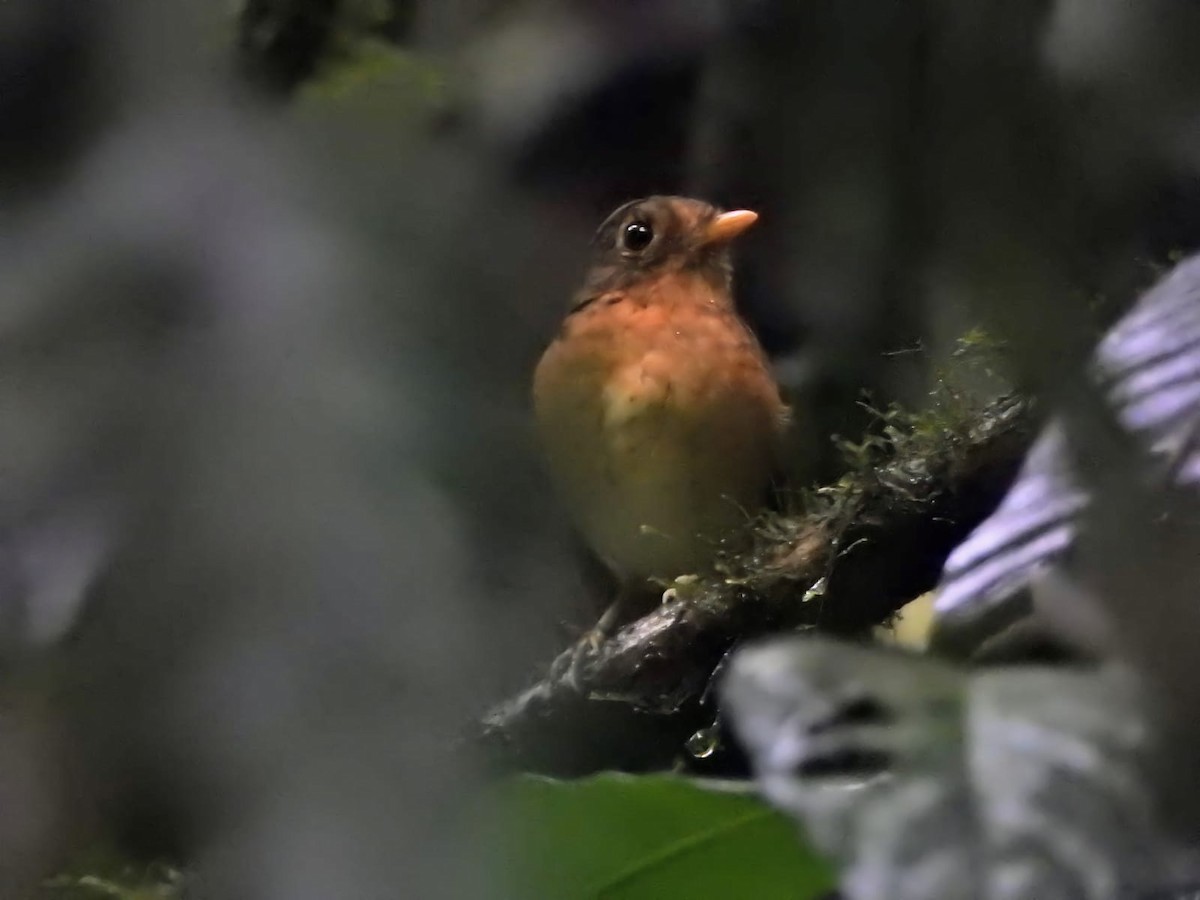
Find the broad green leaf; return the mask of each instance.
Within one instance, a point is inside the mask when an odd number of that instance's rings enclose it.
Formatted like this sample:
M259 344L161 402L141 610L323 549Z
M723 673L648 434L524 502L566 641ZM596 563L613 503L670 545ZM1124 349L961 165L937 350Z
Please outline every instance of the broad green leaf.
M525 900L728 900L807 900L833 888L831 868L801 844L794 825L753 796L705 789L689 779L667 776L630 776L610 774L572 782L526 777L504 783L495 794L490 823L496 829L497 875L508 896Z

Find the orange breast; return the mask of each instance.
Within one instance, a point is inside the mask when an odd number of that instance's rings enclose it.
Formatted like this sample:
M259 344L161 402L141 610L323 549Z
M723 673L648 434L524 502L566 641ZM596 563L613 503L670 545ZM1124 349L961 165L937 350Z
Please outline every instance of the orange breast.
M758 344L733 312L714 302L668 302L653 294L640 303L628 298L610 303L602 299L570 317L558 339L547 349L535 373L534 398L539 432L556 486L589 544L621 577L669 579L707 568L720 541L742 525L762 505L774 467L787 412Z

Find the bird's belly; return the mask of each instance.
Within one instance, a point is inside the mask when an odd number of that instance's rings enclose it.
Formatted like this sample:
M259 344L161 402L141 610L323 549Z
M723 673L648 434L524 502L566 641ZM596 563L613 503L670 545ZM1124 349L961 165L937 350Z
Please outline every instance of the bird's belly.
M636 451L611 450L607 462L611 473L578 486L592 496L575 505L582 529L595 550L617 573L627 578L670 578L707 569L717 552L721 539L746 522L749 508L757 506L757 498L748 498L738 484L702 479L689 472L689 463L698 462L667 441L642 443Z
M672 578L708 568L722 539L744 525L761 504L770 475L772 452L769 442L772 411L712 372L695 371L685 377L658 364L652 355L606 378L593 390L539 416L555 479L587 541L622 578Z

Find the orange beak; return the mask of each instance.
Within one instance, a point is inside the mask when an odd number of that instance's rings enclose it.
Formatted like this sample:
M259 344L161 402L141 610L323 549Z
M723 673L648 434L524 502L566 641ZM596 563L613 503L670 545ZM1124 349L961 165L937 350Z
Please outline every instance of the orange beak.
M749 210L736 210L718 214L707 227L704 240L704 244L722 244L730 241L745 231L757 221L758 214Z

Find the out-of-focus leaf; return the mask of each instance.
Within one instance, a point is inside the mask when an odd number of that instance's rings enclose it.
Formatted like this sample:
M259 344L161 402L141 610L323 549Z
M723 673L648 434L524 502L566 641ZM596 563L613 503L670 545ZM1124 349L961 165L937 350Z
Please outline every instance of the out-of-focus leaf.
M169 882L126 884L105 879L98 876L83 875L79 876L64 876L53 879L45 885L43 891L35 900L179 900L184 896L182 887L175 883Z
M162 863L146 865L130 863L111 847L98 845L78 859L69 871L46 881L32 900L180 900L186 896L185 877L181 871Z
M1026 589L1032 580L1049 568L1074 541L1077 515L1087 504L1087 496L1078 485L1070 469L1062 427L1052 422L1031 448L1018 477L997 510L948 556L934 606L934 644L939 648L967 655L990 637L1031 611Z
M1090 498L1075 476L1061 424L1052 421L1031 451L1023 469L1003 503L948 557L936 605L935 645L967 651L1029 610L1026 589L1038 576L1050 569L1075 542L1078 519L1088 506ZM1181 262L1138 301L1101 341L1094 358L1093 375L1123 425L1164 468L1163 477L1191 487L1200 482L1200 314L1200 255Z
M447 92L446 73L434 63L413 53L397 49L377 39L365 38L352 39L338 34L331 58L322 65L315 78L302 88L299 95L301 102L307 105L335 104L348 101L363 93L384 94L396 105L391 114L402 115L413 109L420 110L434 107L445 99Z
M495 839L501 852L496 869L510 896L528 900L663 900L676 897L699 900L751 897L761 900L799 900L816 897L832 888L831 869L798 841L795 825L754 796L704 789L696 782L670 776L630 776L609 774L574 782L524 777L503 784L497 792L489 818L499 833Z
M942 898L1115 900L1186 878L1176 851L1162 836L1147 782L1153 739L1141 713L1140 690L1128 673L1116 670L997 669L974 675L919 657L808 638L783 640L736 655L722 691L726 711L749 752L766 796L806 826L817 845L841 863L841 891L852 900L938 900Z

